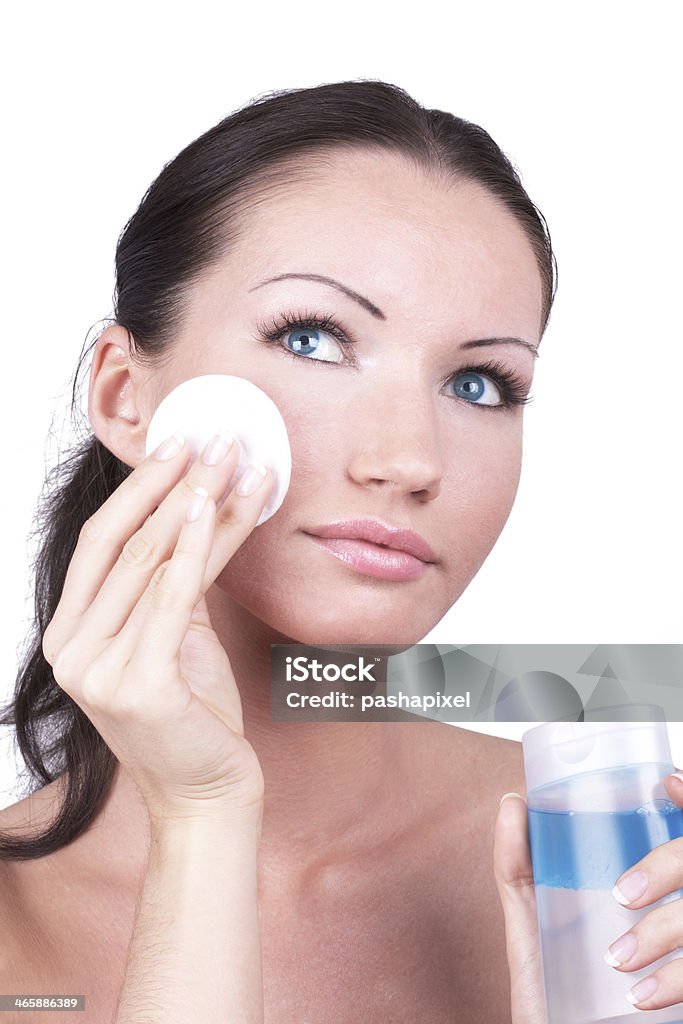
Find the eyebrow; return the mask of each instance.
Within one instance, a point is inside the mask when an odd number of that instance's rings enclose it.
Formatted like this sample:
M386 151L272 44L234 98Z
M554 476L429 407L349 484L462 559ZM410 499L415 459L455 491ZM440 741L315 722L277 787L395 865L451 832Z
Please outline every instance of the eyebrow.
M469 341L462 344L460 348L467 349L498 344L514 344L522 346L531 352L535 358L539 358L539 352L537 348L525 340L513 337L493 337L495 338L479 339Z
M384 313L374 304L370 300L335 280L329 277L317 274L287 273L263 281L249 290L252 291L266 284L273 282L291 278L296 278L310 280L330 285L341 291L371 313L375 318L383 320L387 319Z
M386 320L386 315L370 300L339 282L327 276L310 273L286 273L265 280L250 288L249 293L267 284L287 279L301 279L314 281L331 286L342 292L356 302L377 319ZM532 352L535 358L539 357L538 349L530 343L521 339L513 337L495 337L467 341L459 347L468 349L498 344L515 344L523 347Z

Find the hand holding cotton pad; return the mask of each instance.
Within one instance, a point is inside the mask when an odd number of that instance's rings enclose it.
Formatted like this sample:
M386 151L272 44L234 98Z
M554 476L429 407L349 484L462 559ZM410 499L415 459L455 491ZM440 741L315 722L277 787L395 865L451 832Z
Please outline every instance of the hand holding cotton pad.
M240 443L240 460L234 476L239 477L249 461L259 461L273 472L275 482L256 525L260 525L272 516L281 506L289 486L291 473L291 451L285 423L276 405L268 395L251 381L235 375L214 374L195 377L182 382L161 401L150 422L146 438L146 455L150 454L166 438L176 431L183 434L196 458L215 433L226 432Z

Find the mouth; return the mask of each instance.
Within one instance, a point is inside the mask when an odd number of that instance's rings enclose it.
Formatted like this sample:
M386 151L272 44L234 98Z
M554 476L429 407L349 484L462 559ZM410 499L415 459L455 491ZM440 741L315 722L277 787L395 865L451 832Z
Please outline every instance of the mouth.
M420 578L437 559L427 541L412 530L389 526L377 520L344 520L304 531L316 545L361 574L379 578L400 581Z

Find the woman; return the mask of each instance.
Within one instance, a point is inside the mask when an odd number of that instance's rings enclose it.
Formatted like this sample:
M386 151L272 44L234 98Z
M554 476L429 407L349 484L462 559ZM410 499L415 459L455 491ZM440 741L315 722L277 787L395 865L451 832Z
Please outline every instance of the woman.
M21 752L42 788L2 813L2 991L86 994L84 1021L430 1021L544 1020L523 799L498 801L505 790L524 790L519 744L433 722L281 723L269 717L271 643L417 643L460 597L496 542L514 502L521 465L522 415L554 293L554 260L544 223L505 156L481 128L442 112L425 110L399 88L376 80L275 93L233 114L189 145L158 176L118 240L115 317L97 340L90 373L88 438L49 507L45 540L37 564L37 632L5 721L16 725ZM216 511L238 462L237 444L192 463L187 445L145 458L146 429L160 400L181 381L205 373L233 373L254 381L275 400L288 426L294 463L290 489L279 513L254 530L273 480L247 472ZM413 529L435 553L419 577L398 581L378 578L335 558L313 538L321 523L363 517ZM197 519L185 519L198 487L209 493Z

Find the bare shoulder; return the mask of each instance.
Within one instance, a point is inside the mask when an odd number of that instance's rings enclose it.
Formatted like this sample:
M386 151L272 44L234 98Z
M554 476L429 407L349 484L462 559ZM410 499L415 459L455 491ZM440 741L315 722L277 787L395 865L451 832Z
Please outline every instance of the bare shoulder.
M487 918L500 924L499 899L495 887L493 871L493 846L495 826L501 798L504 793L514 791L526 796L521 742L435 721L434 723L405 726L403 759L409 764L403 802L406 817L416 824L408 833L406 849L421 861L426 856L439 878L449 880L449 889L464 907L472 897L478 905L472 911L479 923Z
M440 779L453 798L459 793L468 795L471 806L493 803L497 809L500 798L505 792L516 791L525 796L526 790L521 742L493 735L466 727L438 722L431 722L405 726L402 737L418 779L422 784Z
M116 861L106 852L114 845L112 827L106 825L106 815L100 815L93 826L69 843L44 856L17 860L0 859L0 991L15 993L85 993L89 1013L77 1013L83 1024L107 1020L122 974L133 925L136 889L126 888L125 879L116 869ZM57 815L64 797L64 784L58 780L0 811L0 831L23 838L43 831ZM7 1024L25 1019L16 1013L7 1015Z
M4 935L3 958L11 944L15 950L29 938L33 939L34 913L27 895L32 894L41 899L44 891L43 882L47 875L55 877L57 866L62 867L67 859L67 855L59 852L39 858L0 859L0 918ZM56 814L64 793L63 780L59 779L37 790L0 810L0 831L4 836L24 839L44 831Z
M398 857L392 857L395 874L405 878L405 904L415 905L415 893L419 893L420 909L410 927L411 935L424 933L425 946L437 944L447 970L431 984L444 987L446 1005L459 1007L462 1021L509 1020L510 995L503 912L495 882L493 866L493 840L500 799L506 791L526 794L521 743L459 726L434 722L400 726L408 764L413 768L402 776L408 779L401 812L412 798L415 807L405 811L415 823L401 846Z
M0 810L0 831L9 831L14 835L23 837L41 829L50 821L56 812L64 794L64 777L59 777L51 783L38 789L24 797Z
M516 791L526 798L526 790L521 742L446 723L431 722L394 726L401 731L395 735L399 746L401 790L400 795L401 820L413 823L406 831L405 855L414 857L416 851L429 855L434 866L440 862L451 879L457 866L462 878L476 879L483 884L495 908L499 900L493 888L493 841L500 800L505 792Z
M21 991L30 978L30 949L34 941L31 913L24 899L24 880L31 872L31 862L26 860L10 860L3 857L0 861L0 930L2 934L2 943L0 947L0 987L7 992ZM0 814L0 831L5 835L15 838L23 838L36 832L44 821L47 808L46 794L39 791L1 809Z

